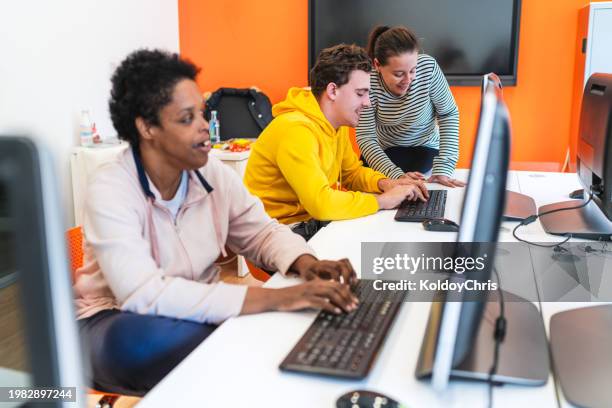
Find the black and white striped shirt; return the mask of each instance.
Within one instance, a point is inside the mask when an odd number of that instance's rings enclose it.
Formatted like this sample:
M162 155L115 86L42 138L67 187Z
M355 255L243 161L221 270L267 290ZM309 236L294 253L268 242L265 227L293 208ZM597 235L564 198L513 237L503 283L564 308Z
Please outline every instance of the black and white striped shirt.
M416 76L406 94L398 97L390 93L378 72L372 72L370 95L371 107L363 110L356 132L358 145L369 166L391 178L399 178L405 173L389 159L384 150L393 146L422 146L439 149L439 155L434 158L432 174L452 176L457 161L459 150L459 112L448 84L440 68L434 58L424 54L420 54L417 61Z

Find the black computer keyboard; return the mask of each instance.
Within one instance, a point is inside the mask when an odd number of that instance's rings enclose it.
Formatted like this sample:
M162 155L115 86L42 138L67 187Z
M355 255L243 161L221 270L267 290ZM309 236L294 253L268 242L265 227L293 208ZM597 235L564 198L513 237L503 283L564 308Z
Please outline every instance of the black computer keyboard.
M355 379L362 378L366 376L396 316L405 295L405 291L378 291L373 288L373 280L360 280L354 293L360 300L358 308L350 313L337 315L322 310L313 323L280 365L281 370L303 372Z
M406 200L401 203L396 213L395 218L396 221L409 222L419 222L436 218L444 218L444 213L447 194L447 190L429 190L430 197L426 202L420 201L410 201Z

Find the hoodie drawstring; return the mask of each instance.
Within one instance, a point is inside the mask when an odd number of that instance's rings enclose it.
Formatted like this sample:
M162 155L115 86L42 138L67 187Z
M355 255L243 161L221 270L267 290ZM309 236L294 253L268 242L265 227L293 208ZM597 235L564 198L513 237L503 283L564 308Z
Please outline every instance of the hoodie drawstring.
M153 204L155 200L155 196L150 189L147 177L139 153L136 149L131 149L137 170L139 181L146 196L147 206L147 222L149 226L151 241L151 254L158 267L160 267L160 261L159 248L155 225L153 219ZM215 231L216 239L221 254L225 257L227 254L222 236L217 209L215 203L214 194L211 194L214 190L197 169L194 172L205 190L210 194L213 218L213 226Z
M212 202L213 224L215 230L218 246L219 244L219 249L223 257L227 257L227 253L225 249L225 244L223 241L221 230L221 227L219 223L219 219L218 214L216 209L217 207L215 204L214 195L210 195Z
M161 266L159 255L159 249L155 225L153 221L153 199L148 196L147 200L147 220L149 227L150 232L151 248L151 254L158 268Z
M225 248L225 243L223 239L221 231L221 227L219 223L219 218L215 201L215 195L211 194L213 189L198 170L193 171L199 180L202 185L205 189L210 195L212 203L211 202L213 221L213 226L215 230L216 238L221 253L225 258L227 255Z

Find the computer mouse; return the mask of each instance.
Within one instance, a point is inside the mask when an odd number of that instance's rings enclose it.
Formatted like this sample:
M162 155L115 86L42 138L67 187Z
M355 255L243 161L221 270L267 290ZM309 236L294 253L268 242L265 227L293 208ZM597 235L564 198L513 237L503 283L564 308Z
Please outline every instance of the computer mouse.
M429 231L444 232L457 232L459 229L459 225L453 221L446 219L430 219L429 220L425 220L422 224L425 230Z
M584 191L583 189L580 189L573 191L569 194L569 198L574 199L584 199Z
M396 401L386 396L373 391L359 390L355 390L347 393L338 398L336 402L336 407L341 408L407 408Z

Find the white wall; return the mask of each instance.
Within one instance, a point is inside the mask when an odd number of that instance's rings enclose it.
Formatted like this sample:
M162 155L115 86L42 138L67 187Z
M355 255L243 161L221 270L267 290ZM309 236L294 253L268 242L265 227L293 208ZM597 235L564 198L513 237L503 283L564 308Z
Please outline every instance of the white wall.
M160 48L175 52L179 50L178 0L0 0L0 134L28 134L47 145L54 157L61 188L67 227L73 224L73 216L69 162L71 149L78 144L78 130L79 114L82 109L90 109L102 137L115 136L107 106L110 88L110 76L119 62L130 52L141 47Z

